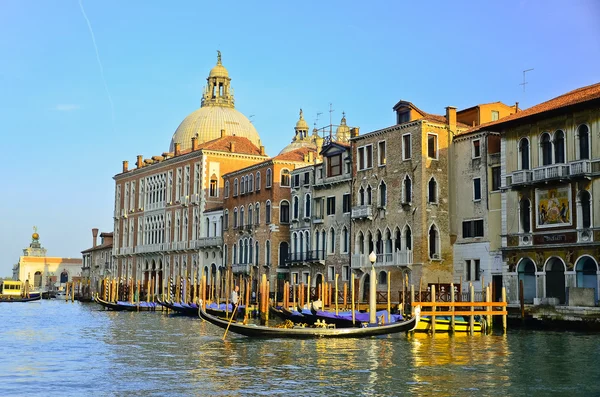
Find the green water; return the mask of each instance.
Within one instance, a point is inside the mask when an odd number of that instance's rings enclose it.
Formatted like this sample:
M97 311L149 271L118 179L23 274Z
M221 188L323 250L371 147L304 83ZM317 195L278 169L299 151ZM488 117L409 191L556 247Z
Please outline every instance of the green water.
M325 396L466 395L600 395L600 371L596 359L600 354L600 335L557 332L512 331L506 336L465 335L450 337L439 334L434 337L418 334L410 338L403 334L390 337L350 340L253 340L231 334L222 342L222 330L198 319L167 315L159 312L147 313L108 312L93 304L67 303L60 301L43 301L23 304L0 304L0 355L0 395L37 395L98 396L111 395L144 396L191 395L205 396L274 395Z

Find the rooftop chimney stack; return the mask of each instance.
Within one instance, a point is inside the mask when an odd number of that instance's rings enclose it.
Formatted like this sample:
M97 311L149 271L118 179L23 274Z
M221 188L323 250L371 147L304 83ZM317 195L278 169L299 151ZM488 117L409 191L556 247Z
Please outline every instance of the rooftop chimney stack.
M178 156L180 153L180 143L175 143L174 146L174 156Z
M515 113L519 112L519 102L516 102L515 105Z
M233 153L235 152L235 146L234 142L230 142L230 152ZM222 131L224 131L223 129Z
M198 142L197 137L192 137L192 151L194 151L198 150Z
M260 154L261 156L265 156L265 149L264 145L261 145L260 148Z
M454 133L456 132L456 126L457 120L456 107L451 106L447 106L449 107L446 107L446 116L447 124L449 127L451 132Z
M124 160L126 161L123 161L123 165L122 172L124 173L128 172L128 161Z
M351 127L350 133L351 137L355 137L359 136L359 127L353 127L352 129Z
M142 168L143 164L143 155L137 155L136 167L139 169L140 168Z
M226 131L225 129L221 129L221 138L225 137L227 134L226 135Z
M100 231L96 228L94 228L92 229L93 241L93 247L96 247L97 245L97 241L98 231Z

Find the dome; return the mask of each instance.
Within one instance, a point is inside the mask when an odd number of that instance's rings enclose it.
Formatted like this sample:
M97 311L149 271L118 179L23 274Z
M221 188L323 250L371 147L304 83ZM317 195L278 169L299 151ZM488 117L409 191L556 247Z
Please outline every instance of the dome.
M229 75L227 69L219 63L211 69L209 76L210 77L227 77L228 79Z
M295 129L295 134L290 144L283 148L279 154L287 153L293 150L298 149L303 147L316 148L314 137L309 137L308 132L309 128L307 123L303 117L303 112L300 108L299 119L296 124Z
M171 140L170 151L174 152L174 143L180 143L180 150L191 149L191 141L192 137L197 137L199 144L213 140L221 137L221 130L224 129L229 137L233 135L247 138L258 147L260 147L260 138L253 124L241 113L234 108L228 107L210 106L206 106L198 109L186 117L176 130Z
M349 140L350 134L350 129L347 125L346 122L345 113L343 113L343 116L339 125L336 130L336 141L341 142L346 142Z
M296 124L296 128L295 126L296 131L300 130L304 130L308 131L309 128L307 123L303 117L303 112L301 108L300 111L300 117L297 123Z

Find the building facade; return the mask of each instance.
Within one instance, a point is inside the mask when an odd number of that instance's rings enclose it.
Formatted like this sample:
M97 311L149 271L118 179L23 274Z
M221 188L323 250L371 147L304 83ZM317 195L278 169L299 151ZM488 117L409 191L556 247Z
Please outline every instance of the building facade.
M210 72L202 98L202 106L185 118L172 137L170 151L146 159L138 155L135 169L129 169L127 160L123 162L123 171L115 176L115 200L113 253L117 270L115 276L125 279L141 280L145 284L150 278L157 280L155 293L161 293L169 276L199 277L203 273L209 273L222 266L223 261L221 249L223 243L220 229L224 190L222 180L224 174L264 161L267 157L254 126L239 112L234 108L234 100L228 72L221 63L220 52L217 64Z
M113 251L113 233L100 233L100 244L98 244L98 229L92 229L93 244L91 248L82 251L82 264L81 273L83 286L90 288L83 290L86 295L94 294L100 291L102 279L106 277L111 277L115 272L114 264L112 255Z

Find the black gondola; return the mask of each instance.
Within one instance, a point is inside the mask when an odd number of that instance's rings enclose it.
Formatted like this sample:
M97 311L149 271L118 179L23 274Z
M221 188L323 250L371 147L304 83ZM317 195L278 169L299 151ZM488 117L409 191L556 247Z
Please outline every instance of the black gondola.
M118 311L134 311L132 312L141 311L155 311L158 303L152 302L141 302L134 304L127 302L121 301L115 302L111 302L105 301L97 296L94 301L109 310Z
M0 302L4 302L11 303L9 302L16 303L25 302L29 302L41 300L41 294L36 295L38 296L28 297L30 298L16 297L4 298L0 298Z
M172 302L163 301L157 298L157 302L162 306L178 314L179 314L191 317L198 317L198 306L195 304L187 304Z
M293 338L300 339L323 338L357 338L384 335L410 331L417 327L419 320L420 309L416 308L414 317L407 321L382 325L375 325L362 328L311 328L307 327L289 328L277 328L255 325L246 325L221 319L205 312L200 304L199 312L199 316L203 319L223 329L228 329L232 332L250 337L261 338Z

